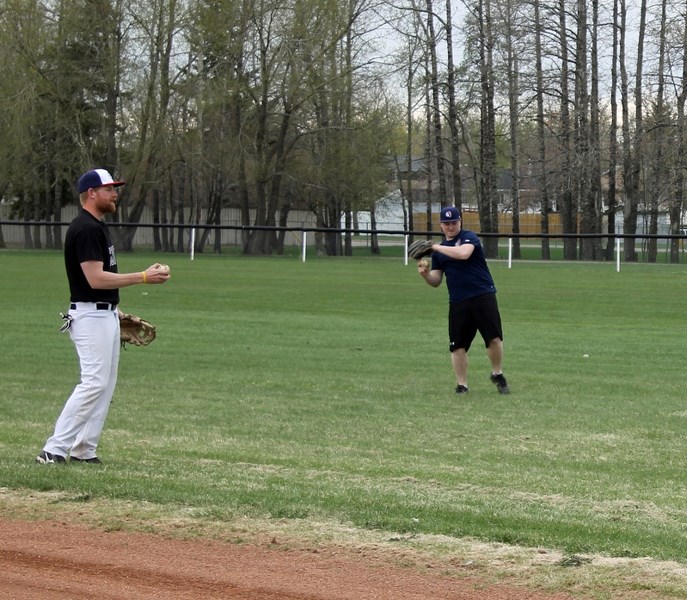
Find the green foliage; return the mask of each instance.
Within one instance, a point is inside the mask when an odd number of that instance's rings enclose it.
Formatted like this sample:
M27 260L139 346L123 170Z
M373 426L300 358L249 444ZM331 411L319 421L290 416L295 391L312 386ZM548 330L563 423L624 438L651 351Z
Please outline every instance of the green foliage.
M5 252L0 254L0 323L5 351L0 355L3 393L0 399L0 482L9 489L60 490L77 497L131 500L161 505L183 504L195 518L231 519L243 515L281 519L326 519L389 532L440 534L561 550L568 554L593 553L681 560L687 555L684 432L684 383L678 372L685 347L683 317L676 301L687 294L687 279L681 266L628 264L619 274L608 264L492 264L505 326L506 371L513 394L500 397L488 379L488 361L478 340L471 351L470 394L457 398L446 343L447 291L431 289L399 258L315 259L222 257L168 258L173 275L168 285L124 288L122 308L156 323L160 337L149 348L131 348L122 354L118 388L100 446L104 468L41 467L32 463L79 374L70 339L56 332L68 297L60 254ZM159 256L132 254L119 257L122 271L139 270Z

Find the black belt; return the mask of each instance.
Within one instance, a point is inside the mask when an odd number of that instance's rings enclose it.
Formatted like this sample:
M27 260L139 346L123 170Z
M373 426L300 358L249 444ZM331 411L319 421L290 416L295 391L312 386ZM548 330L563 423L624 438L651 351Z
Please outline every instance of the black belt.
M114 311L118 306L115 304L105 303L101 302L97 302L95 305L96 310L110 310ZM70 310L78 309L76 303L70 303Z

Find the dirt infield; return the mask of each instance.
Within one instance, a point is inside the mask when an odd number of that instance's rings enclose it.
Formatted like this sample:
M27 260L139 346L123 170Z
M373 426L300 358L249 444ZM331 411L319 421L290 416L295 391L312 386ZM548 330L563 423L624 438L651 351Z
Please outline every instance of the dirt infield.
M196 540L179 540L141 533L119 531L109 532L63 522L0 520L0 598L19 600L68 600L74 598L107 600L180 599L311 600L415 600L425 599L480 600L570 600L567 594L545 594L514 587L486 585L478 579L452 576L442 572L433 573L430 565L421 571L391 564L377 557L326 547L306 550L283 547L275 540L263 546Z

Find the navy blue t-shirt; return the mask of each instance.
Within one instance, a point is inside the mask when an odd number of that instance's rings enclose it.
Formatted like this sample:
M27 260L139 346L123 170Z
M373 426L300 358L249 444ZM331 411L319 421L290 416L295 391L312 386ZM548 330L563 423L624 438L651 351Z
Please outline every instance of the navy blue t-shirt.
M114 273L118 272L114 246L107 225L82 208L78 214L71 223L66 233L64 253L65 264L70 290L70 302L105 302L115 304L119 304L119 289L94 289L89 285L80 264L87 261L97 261L103 263L103 270Z
M432 256L432 270L443 270L449 294L449 303L457 303L487 293L495 293L496 289L485 259L483 248L478 236L474 232L467 230L461 230L454 240L444 240L440 245L447 246L457 246L468 243L474 245L474 251L468 260L457 260L435 251Z

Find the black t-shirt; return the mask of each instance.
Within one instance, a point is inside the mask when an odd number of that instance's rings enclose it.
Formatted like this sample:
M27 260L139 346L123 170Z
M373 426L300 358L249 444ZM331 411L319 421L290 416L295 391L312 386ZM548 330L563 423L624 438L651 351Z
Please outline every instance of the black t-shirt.
M70 302L105 302L115 304L119 304L119 289L94 289L89 285L80 264L87 261L97 261L103 263L103 270L114 273L118 272L114 246L107 225L82 208L78 214L71 223L66 233L64 253L66 270L70 289Z

